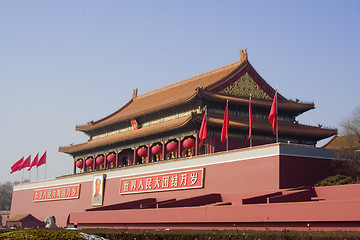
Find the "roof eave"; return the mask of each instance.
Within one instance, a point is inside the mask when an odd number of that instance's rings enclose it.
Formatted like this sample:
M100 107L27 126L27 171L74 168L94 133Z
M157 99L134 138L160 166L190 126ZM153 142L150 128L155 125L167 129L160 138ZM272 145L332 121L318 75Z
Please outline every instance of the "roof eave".
M222 94L214 93L208 91L203 88L199 88L198 90L200 95L201 95L208 98L222 101L226 102L227 101L240 104L244 104L244 105L248 104L249 100L247 97L235 96L226 95ZM296 102L289 100L285 100L283 101L279 101L278 104L279 109L286 110L295 110L300 112L299 114L315 108L313 103L304 103ZM271 107L272 103L272 100L261 99L257 98L252 98L251 101L252 106L257 107Z
M135 114L120 118L117 118L112 121L107 122L103 124L101 123L105 120L109 118L119 112L132 102L132 100L126 105L119 110L112 114L102 119L95 122L89 122L88 124L80 126L76 126L76 130L79 131L86 133L93 130L111 125L116 123L119 122L133 119L146 114L164 109L178 105L186 102L192 99L198 95L198 91L194 91L192 95L164 105L157 106L153 108L150 108L145 111L135 113Z
M281 128L284 134L295 135L301 135L301 132L305 132L312 137L318 139L323 139L337 134L337 129L329 129L318 127L305 125L301 124L296 124L301 128L307 128L308 130L302 129L295 129L291 126L295 126L296 123L290 123L279 122L279 132ZM229 126L231 128L248 129L249 127L247 118L234 117L230 117ZM254 119L253 126L253 131L261 131L271 133L273 131L270 123L266 124L267 120L260 120ZM208 115L208 125L212 124L215 126L222 126L223 120L221 117L209 114ZM201 115L198 114L193 116L195 120L200 123L202 119ZM309 129L316 130L308 132L308 131Z
M97 129L94 126L104 121L105 120L110 118L115 115L119 112L123 110L124 109L133 102L133 99L132 99L129 101L122 107L118 110L111 114L101 119L94 122L95 121L91 121L84 125L82 125L76 126L75 130L78 131L86 132L90 130Z
M83 150L89 149L106 146L106 145L113 144L120 141L125 141L135 136L129 136L124 138L120 138L122 134L118 134L112 136L106 137L96 140L94 140L83 143L67 146L65 146L59 147L59 152L67 153L72 155L78 152L85 151ZM159 126L161 127L156 131L150 132L150 134L155 133L153 132L166 132L166 131L182 127L183 126L189 122L192 118L192 116L182 118L183 122L178 119L179 123L174 125L175 124L172 125L167 123L163 123L163 126ZM133 130L135 131L139 131L136 133L141 133L134 137L141 137L149 135L149 134L148 128L142 128L138 130Z

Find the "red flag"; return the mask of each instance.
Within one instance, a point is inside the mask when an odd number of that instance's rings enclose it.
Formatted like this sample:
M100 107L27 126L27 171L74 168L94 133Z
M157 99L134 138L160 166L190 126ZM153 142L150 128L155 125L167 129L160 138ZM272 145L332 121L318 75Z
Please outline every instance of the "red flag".
M19 167L22 163L24 158L23 156L22 158L15 163L15 164L11 166L11 170L10 174L11 174L19 169Z
M204 115L200 129L199 133L199 137L201 141L199 145L201 146L203 143L203 141L206 137L207 139L207 121L206 110L204 114Z
M45 152L40 158L38 162L37 167L42 166L40 165L46 164L46 155L47 151L45 151Z
M24 160L21 165L20 164L18 169L19 171L22 170L22 169L30 166L31 156L30 154L29 157Z
M38 154L37 154L31 163L29 168L28 171L30 171L33 166L37 166L38 162Z
M252 129L253 117L251 105L251 97L249 97L249 134L248 139L250 139L252 135Z
M223 123L221 135L221 142L225 142L228 136L229 119L228 105L228 101L226 107L226 109L225 110Z
M273 130L273 134L276 135L276 131L277 115L277 92L276 92L274 97L272 105L268 119L272 126Z

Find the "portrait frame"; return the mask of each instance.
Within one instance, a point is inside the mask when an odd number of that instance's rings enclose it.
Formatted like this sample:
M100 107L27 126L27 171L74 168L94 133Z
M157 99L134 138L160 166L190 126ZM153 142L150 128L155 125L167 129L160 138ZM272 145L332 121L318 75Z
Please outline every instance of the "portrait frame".
M93 176L92 189L92 193L91 197L92 201L92 206L102 206L103 204L104 183L104 174L100 175L95 175Z

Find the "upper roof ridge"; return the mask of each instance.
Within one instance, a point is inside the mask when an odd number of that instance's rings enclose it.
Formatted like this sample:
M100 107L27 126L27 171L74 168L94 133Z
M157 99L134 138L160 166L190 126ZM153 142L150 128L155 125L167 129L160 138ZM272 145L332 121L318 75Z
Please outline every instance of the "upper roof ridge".
M188 83L207 76L212 75L216 73L227 69L232 68L237 65L238 65L243 61L241 60L230 64L208 72L195 76L167 86L145 93L136 97L136 99L137 99L149 96L160 92L165 91L178 86Z

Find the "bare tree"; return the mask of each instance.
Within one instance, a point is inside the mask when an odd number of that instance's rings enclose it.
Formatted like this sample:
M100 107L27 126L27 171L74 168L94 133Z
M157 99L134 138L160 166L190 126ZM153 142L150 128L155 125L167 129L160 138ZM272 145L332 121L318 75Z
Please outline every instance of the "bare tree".
M1 184L0 185L0 211L3 210L10 210L12 198L13 188L16 185L20 183L21 182L16 181L14 182L8 182ZM29 182L29 180L24 180L24 182Z
M5 183L0 185L0 210L10 210L12 196L13 188L14 184L9 182L7 182Z
M350 117L343 122L341 126L344 134L347 135L354 135L356 136L358 141L360 141L360 106L357 106Z
M349 159L360 161L360 106L359 106L355 108L355 109L352 113L352 115L341 124L341 136L342 134L344 140L338 152L340 156Z

